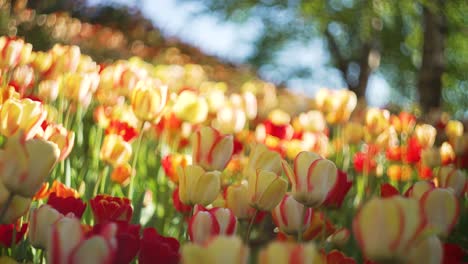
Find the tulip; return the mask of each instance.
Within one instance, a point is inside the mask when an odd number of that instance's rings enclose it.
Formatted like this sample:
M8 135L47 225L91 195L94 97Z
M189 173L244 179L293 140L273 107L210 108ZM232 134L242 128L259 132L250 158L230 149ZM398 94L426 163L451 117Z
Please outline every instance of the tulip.
M58 147L60 151L59 161L63 161L70 153L72 149L74 144L75 134L73 131L69 131L60 124L49 124L46 128L44 132L43 138L48 141L55 143Z
M328 160L322 158L316 154L311 152L301 152L295 157L293 170L284 159L282 163L284 169L292 185L292 194L294 199L308 207L316 207L321 205L326 199L330 192L338 182L338 175L337 169L334 163Z
M442 165L446 165L454 162L456 157L456 155L452 146L447 142L443 142L440 148L440 153L442 164Z
M249 219L254 216L255 211L249 204L248 191L248 187L247 182L241 182L243 183L233 184L227 187L226 194L226 204L229 209L231 209L235 216L239 219Z
M357 98L354 92L345 89L339 90L332 90L322 89L317 92L315 99L315 102L318 109L325 113L327 122L333 124L340 123L348 121L351 114L357 104Z
M44 73L48 71L52 65L52 59L53 61L52 54L49 52L45 52L37 51L39 52L34 52L34 60L32 61L32 65L34 68L36 70L41 73Z
M438 235L442 237L447 237L455 225L458 219L460 211L459 204L457 198L451 189L436 188L426 192L423 194L420 200L423 213L427 218L429 227Z
M232 211L228 208L215 207L215 208L209 210L215 217L217 222L219 223L220 230L220 234L225 235L232 235L236 233L237 227L237 220L235 216Z
M82 105L87 105L85 103L88 99L88 97L92 95L96 91L99 80L99 75L95 73L72 73L64 76L63 82L64 84L60 91L63 92L64 96L71 101L78 103Z
M211 238L220 234L220 225L216 218L214 214L209 211L201 210L195 213L190 219L188 229L188 233L191 241L198 244L202 244L206 242Z
M62 75L65 72L73 73L77 71L78 65L80 60L81 54L80 48L77 46L64 46L60 44L55 44L51 51L53 58L53 64L51 68L47 73L48 79L55 79Z
M164 172L173 182L178 183L179 181L179 177L177 168L180 167L184 168L183 167L187 166L189 159L187 156L179 153L175 153L166 156L162 158L161 163L162 168L163 166Z
M343 202L346 195L349 191L352 186L352 181L348 179L348 178L347 174L343 171L339 170L337 170L337 181L335 185L330 191L327 197L323 203L323 205L332 207L336 208L340 208Z
M39 132L40 126L46 117L46 112L43 105L39 102L28 99L20 99L10 98L3 103L0 110L0 134L9 137L16 135L22 130L24 134L25 139L31 139Z
M371 135L376 136L380 134L386 129L388 128L389 124L389 120L390 114L387 110L383 110L375 108L369 108L366 113L365 121L367 130Z
M353 232L365 257L375 262L400 261L404 261L407 256L407 252L415 245L413 244L424 230L425 221L424 217L420 212L420 207L417 200L404 198L397 196L383 199L379 198L374 198L369 201L363 206L354 219L353 224Z
M427 192L435 188L434 184L432 182L424 181L419 181L415 183L405 192L405 196L408 197L415 198L416 200L420 200L423 195Z
M168 86L155 84L154 82L147 80L143 81L139 81L134 89L133 89L131 97L131 104L133 111L137 118L143 121L156 122L158 121L167 102Z
M317 110L312 110L306 113L301 113L293 122L293 126L297 129L309 132L323 132L326 128L326 122L322 112L321 112Z
M421 160L424 165L430 167L436 167L441 165L441 156L439 150L435 148L426 148L421 151Z
M202 166L206 171L211 171L215 170L220 171L224 170L232 156L234 147L233 142L233 137L230 135L222 135L216 130L210 127L201 127L192 138L192 148L193 164Z
M138 132L135 128L125 121L121 121L116 119L112 120L111 120L105 131L105 135L112 134L120 135L126 142L130 142L138 136Z
M273 209L272 214L273 219L277 227L283 232L287 234L292 235L299 233L303 233L307 228L311 221L312 212L312 208L306 208L301 204L296 201L290 194L286 194L280 203Z
M443 250L442 245L440 239L436 236L432 235L425 238L420 241L410 250L407 263L423 263L432 264L447 263L451 262L442 262L443 256Z
M427 124L423 124L421 125L417 125L415 129L415 134L418 141L422 148L430 148L433 146L436 136L437 132L435 128L432 126Z
M230 264L248 264L249 249L245 246L244 246L240 238L235 236L226 237L224 236L218 236L204 245L200 245L193 243L185 244L182 248L181 252L183 264L197 264L201 263L208 264L215 264L219 263Z
M96 223L104 223L110 221L119 221L128 222L131 220L133 213L133 209L130 200L126 198L122 197L115 197L101 194L97 196L90 200L90 204L94 218Z
M22 240L28 229L28 224L26 223L21 224L23 225L15 224L6 224L0 225L0 246L4 248L9 248L13 246L13 244L17 245ZM0 263L2 263L3 264L2 259L0 259Z
M213 122L213 126L220 130L223 133L228 134L237 133L241 132L244 127L246 123L246 115L243 110L232 107L222 107L217 113L216 118Z
M249 178L248 195L251 206L258 210L263 211L271 211L274 207L278 205L283 198L287 190L288 185L286 180L285 180L276 174L265 170L258 170L255 175L250 175Z
M205 98L198 96L194 91L185 90L180 93L172 107L172 111L174 112L176 116L182 120L195 124L204 122L206 120L208 113L208 104Z
M345 141L349 144L359 144L364 137L364 129L362 125L358 123L354 122L349 122L344 125L343 132L343 137Z
M140 251L138 259L139 263L144 264L150 264L156 261L167 264L178 264L180 259L179 250L180 245L178 241L171 237L164 237L158 234L154 228L147 228L143 231L143 235L141 240Z
M32 211L30 216L29 227L29 234L28 234L31 245L37 248L45 249L46 247L53 224L64 216L64 215L48 205L45 204L40 207Z
M385 183L380 186L380 193L382 198L386 198L394 196L399 196L400 194L398 190L392 185L388 183Z
M131 164L126 163L125 164L119 165L115 167L111 174L111 180L116 183L121 185L122 186L126 186L130 181L130 180L132 173L132 169L130 165Z
M53 208L59 212L64 215L71 213L77 218L81 218L86 208L86 203L85 203L79 198L72 196L65 197L61 196L59 196L56 192L52 192L49 196L47 203L49 205Z
M27 64L28 61L31 54L32 49L32 45L23 41L25 40L20 39L16 39L9 37L0 37L0 68L4 69L7 68L13 68L20 64Z
M102 229L101 234L92 236L85 240L81 241L73 250L68 258L70 264L74 264L85 263L94 264L109 263L113 263L117 248L117 244L116 235L117 228L116 224L112 223L112 224L107 225Z
M52 226L48 243L46 247L47 251L48 263L52 264L57 263L68 263L70 254L71 254L84 238L84 232L81 225L80 220L72 216L68 216L60 219L56 222Z
M343 247L349 240L350 236L350 231L346 228L342 228L334 232L327 240L336 245L339 247Z
M14 86L17 91L22 95L26 94L25 93L25 89L29 87L33 84L34 80L34 71L30 66L24 65L22 65L14 69L12 77L10 81L10 85Z
M111 165L116 166L128 163L132 154L132 147L130 143L125 141L121 136L114 134L110 134L105 136L103 142L100 153L100 158L104 161Z
M261 144L256 144L251 150L248 161L248 164L244 168L243 175L248 178L257 176L257 171L260 170L272 172L279 176L282 172L281 161L281 156L276 152L269 150L265 145Z
M57 99L59 92L59 82L55 80L44 80L39 83L38 88L38 96L41 100L51 102L55 101Z
M444 188L448 188L452 189L457 197L461 197L463 194L465 189L468 184L468 179L467 181L466 175L463 171L449 166L444 166L439 169L436 176L438 187Z
M356 262L353 258L349 257L348 257L342 252L335 249L333 249L327 254L326 255L325 259L325 263L330 264L356 264ZM364 262L365 264L369 264L368 262Z
M213 202L216 198L220 192L221 184L220 180L221 174L219 171L215 171L207 172L200 166L196 165L189 165L184 168L179 168L179 173L180 177L179 182L179 195L180 199L184 204L192 206L196 204L200 204L205 206Z
M270 243L264 249L260 251L259 256L259 263L264 264L268 264L279 263L284 264L307 263L323 263L322 257L312 242L304 244L299 244L288 242L279 242L275 241Z
M445 132L448 138L451 139L462 136L464 131L463 123L457 120L449 120L445 128Z
M9 224L16 223L17 220L21 217L27 213L30 207L32 200L31 198L27 198L16 195L15 195L11 197L11 201L9 204L7 201L3 202L0 202L0 210L5 210L3 216L4 217L0 219L0 223L4 223ZM10 193L7 190L6 193ZM6 209L5 206L9 206Z
M40 139L33 139L25 141L21 139L20 135L11 138L7 141L4 152L0 152L0 175L6 188L13 194L25 197L33 197L36 192L40 189L43 183L58 160L60 152L56 144Z

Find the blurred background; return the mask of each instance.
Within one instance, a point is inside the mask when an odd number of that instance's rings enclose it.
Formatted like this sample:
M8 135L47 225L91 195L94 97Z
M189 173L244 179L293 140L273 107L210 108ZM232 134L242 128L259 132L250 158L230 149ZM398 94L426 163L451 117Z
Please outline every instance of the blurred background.
M468 2L464 0L399 0L395 1L375 0L223 0L120 0L116 1L94 0L24 0L10 1L0 0L0 30L2 35L21 36L38 50L49 50L56 42L78 45L100 63L137 56L156 64L191 64L210 65L212 78L233 87L245 81L259 78L274 83L276 87L311 97L321 87L336 89L349 88L370 105L409 110L420 114L435 110L446 110L459 119L468 119L468 15Z

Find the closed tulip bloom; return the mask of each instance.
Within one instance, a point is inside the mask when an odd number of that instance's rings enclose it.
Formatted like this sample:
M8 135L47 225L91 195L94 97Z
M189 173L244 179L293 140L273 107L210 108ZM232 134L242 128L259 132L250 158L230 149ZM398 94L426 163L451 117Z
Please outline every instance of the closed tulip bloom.
M441 146L440 147L440 153L442 165L446 165L454 162L456 158L456 155L453 148L449 142L443 142Z
M220 234L225 235L232 235L236 233L237 229L237 220L235 216L232 211L228 208L214 207L216 208L211 209L210 211L215 217L219 224L220 228Z
M432 126L428 124L420 124L422 125L417 125L415 129L415 134L418 141L422 148L429 148L433 146L437 133L436 129Z
M82 73L72 73L74 74L69 74L65 76L63 81L64 85L60 91L64 93L65 98L80 104L85 105L87 100L88 96L92 95L96 91L99 80L99 76L95 73L84 74Z
M200 210L195 213L190 219L188 229L188 233L191 241L198 244L202 244L206 242L211 238L220 234L220 225L216 218L214 214L209 211L205 210Z
M176 116L182 120L189 122L193 124L201 123L205 121L208 115L208 104L205 98L198 96L194 91L185 90L180 93L172 107L172 111L174 112Z
M312 152L301 152L295 157L293 169L283 159L282 164L284 169L292 185L292 195L297 201L309 207L316 207L321 205L325 200L330 192L338 181L337 170L336 165L332 162L326 159L324 159Z
M199 204L205 206L213 202L219 194L221 186L221 173L217 171L206 172L201 166L195 165L189 165L184 168L179 168L179 195L180 199L184 204L194 206L192 205Z
M437 188L424 193L421 199L421 203L422 209L427 219L429 227L438 235L441 237L447 237L455 225L458 219L460 211L459 204L457 198L451 189L447 189Z
M52 55L50 52L45 52L37 51L39 52L34 52L34 60L33 58L32 64L35 70L41 73L43 73L50 69L53 60Z
M68 260L70 264L78 264L83 263L92 264L96 264L113 263L116 253L117 247L117 243L116 236L117 228L116 224L112 223L105 226L99 235L95 235L87 239L82 241L74 248L69 257Z
M133 90L131 96L131 105L134 112L137 118L143 121L153 122L158 121L167 102L168 88L166 85L157 84L153 81L148 80L144 80L138 82L136 86Z
M11 224L16 223L18 219L27 213L30 207L32 200L31 198L25 198L17 195L13 196L13 197L11 202L6 210L6 211L2 219L0 219L0 224L2 223L7 224ZM0 202L0 208L4 208L5 204L4 202ZM7 195L10 192L6 191Z
M0 37L0 48L1 52L0 59L0 68L4 69L7 68L12 68L16 66L21 63L27 63L31 53L32 49L32 45L28 43L25 43L23 39L16 39L9 37Z
M316 264L324 263L320 254L317 250L314 244L311 242L304 244L298 244L290 242L279 242L275 241L270 243L267 247L260 251L259 256L259 264L281 264L312 263Z
M255 210L250 205L248 194L248 187L247 182L241 182L243 183L233 184L227 187L226 194L226 206L231 209L235 216L239 219L250 219L254 214Z
M397 196L389 198L373 198L363 206L354 219L353 224L353 232L365 257L376 262L402 262L406 260L408 251L414 246L414 242L424 229L425 223L424 217L420 212L420 207L418 201L414 199L408 199Z
M310 224L311 220L312 212L312 208L307 208L305 209L303 205L296 201L290 194L286 194L280 203L273 209L272 213L273 219L275 223L280 230L285 233L290 235L294 235L300 232L304 232Z
M44 132L43 138L48 141L55 143L58 147L60 151L60 156L59 160L62 161L69 155L74 145L75 133L66 129L60 124L49 124L46 128Z
M249 156L248 163L245 167L243 171L244 176L248 178L252 176L256 176L258 170L269 171L274 173L279 176L283 170L281 166L281 157L279 153L269 150L265 145L261 144L256 144L252 149Z
M50 206L45 204L40 207L32 211L30 216L29 227L29 232L28 234L31 245L37 248L45 249L48 241L50 232L52 227L54 223L64 216L56 210Z
M33 197L35 193L39 190L58 160L60 152L56 144L40 139L33 139L25 141L21 139L20 136L11 137L6 144L4 151L0 152L0 173L3 183L10 193L26 197Z
M94 218L96 223L104 223L116 221L124 222L128 223L132 218L133 212L133 208L131 202L128 198L122 197L116 197L104 194L100 194L90 200L90 204Z
M59 82L56 80L44 80L39 83L38 88L38 97L44 101L51 102L55 101L57 99L59 92Z
M132 148L130 143L125 141L120 135L112 134L107 134L104 138L100 153L100 158L104 161L115 166L126 164L130 160L132 153Z
M423 195L427 192L435 188L434 184L432 182L424 181L419 181L415 183L406 191L405 196L408 197L414 198L418 200L420 200Z
M31 139L39 132L40 126L45 119L47 114L42 103L28 99L20 99L10 98L4 102L0 110L0 134L9 137L16 135L23 129L25 139Z
M461 197L465 189L468 184L468 181L466 175L462 170L449 166L444 166L439 169L436 176L438 187L444 188L448 188L452 189L457 197Z
M204 245L198 245L194 243L188 243L183 246L181 252L183 264L198 264L202 263L207 264L216 264L220 263L227 264L248 264L249 251L248 248L244 245L239 237L235 236L225 237L227 236L218 236Z
M20 91L21 94L24 94L26 88L30 87L33 83L34 79L34 72L33 68L27 65L21 65L16 68L13 72L12 79L11 77L10 84Z
M56 222L52 226L48 243L46 247L47 251L47 263L51 264L60 263L69 263L69 256L85 237L84 232L79 219L72 216L68 216L60 219Z
M453 139L457 137L462 136L464 131L463 123L457 120L449 120L445 128L445 132L447 136L449 139Z
M217 113L216 119L213 122L213 126L220 130L221 132L226 134L237 133L241 131L244 127L246 123L246 116L245 112L241 109L236 108L228 106L229 107L224 107L220 109Z
M250 201L250 205L256 209L262 211L271 211L274 207L278 205L283 198L287 190L288 185L286 180L285 180L276 174L272 172L264 170L258 170L255 175L250 175L249 177L248 196Z
M309 132L323 132L326 128L326 123L325 118L321 112L317 110L312 110L306 113L302 113L293 121L293 125L296 129L300 128L298 129Z
M345 228L340 228L327 239L327 241L329 241L335 245L339 247L341 247L345 246L347 242L348 242L350 237L350 233L349 229Z
M232 156L234 148L233 138L232 135L223 135L215 129L210 127L203 127L195 133L192 138L192 150L193 164L199 165L209 172L214 170L221 171L226 167Z
M430 148L422 149L421 154L421 160L424 165L430 167L436 167L441 165L441 157L440 152L438 149L431 147L433 148Z
M390 113L386 110L379 109L375 108L369 108L366 113L365 120L367 130L371 135L376 136L380 135L384 130L388 128L389 124Z
M344 136L343 137L345 141L349 144L357 144L361 142L361 141L364 137L364 129L362 125L358 123L354 122L349 122L344 125L343 132Z

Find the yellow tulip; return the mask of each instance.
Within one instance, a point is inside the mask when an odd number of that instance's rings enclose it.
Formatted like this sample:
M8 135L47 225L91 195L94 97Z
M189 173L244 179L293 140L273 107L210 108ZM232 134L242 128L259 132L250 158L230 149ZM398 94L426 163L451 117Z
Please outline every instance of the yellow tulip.
M272 172L278 175L282 173L281 161L281 157L279 153L269 150L265 145L261 144L257 144L251 149L248 161L248 164L244 168L243 173L245 177L249 178L257 175L257 171L259 170Z
M142 121L154 122L158 122L160 117L167 102L168 88L166 85L157 84L153 81L148 80L144 80L138 82L135 88L133 89L131 97L131 103L132 109L138 119Z
M178 118L179 118L190 123L195 124L201 123L205 121L208 115L208 104L205 98L199 96L193 91L186 90L181 92L177 98L173 106L172 105L172 110Z
M288 185L286 180L285 180L276 174L272 172L264 170L258 170L257 173L249 176L248 196L250 201L251 206L258 210L265 211L271 211L274 207L278 205L283 198L287 190Z
M192 205L199 204L205 206L213 202L219 194L221 186L221 173L218 171L214 171L206 172L201 166L197 165L188 165L183 168L178 167L179 179L179 195L180 199L184 204L194 206Z
M26 140L32 138L39 132L41 124L45 119L47 114L42 104L39 102L28 99L20 99L10 98L4 102L0 110L0 133L6 137L10 137L18 134L22 130Z
M203 246L192 243L188 243L182 246L181 255L182 259L181 263L186 264L198 264L202 263L207 264L216 264L220 263L227 264L248 264L249 250L242 242L240 238L235 236L218 236Z
M427 124L423 124L421 125L417 125L415 129L415 133L416 137L422 148L428 148L432 147L435 141L436 135L437 133L436 129L432 126Z
M107 134L104 138L100 153L100 158L104 161L115 166L126 164L129 161L132 154L132 147L130 143L125 141L120 135L112 134Z
M276 241L270 243L264 249L260 251L259 256L259 263L264 264L281 264L304 263L312 263L316 264L324 263L322 258L320 254L313 243L311 242L304 244L299 244L291 242L282 242Z
M463 123L457 120L449 120L445 128L445 132L447 136L449 139L453 139L457 137L462 136L464 131Z
M17 222L18 219L27 213L30 207L32 200L31 198L26 198L16 195L14 195L2 219L0 219L0 223L12 224ZM0 202L0 208L3 208L7 204L4 202ZM9 193L7 190L6 192L7 196ZM0 190L3 191L5 190Z
M255 210L251 207L249 203L248 192L248 187L247 182L241 182L243 183L233 184L228 186L226 192L226 204L227 208L231 209L235 216L239 219L250 219L254 214Z

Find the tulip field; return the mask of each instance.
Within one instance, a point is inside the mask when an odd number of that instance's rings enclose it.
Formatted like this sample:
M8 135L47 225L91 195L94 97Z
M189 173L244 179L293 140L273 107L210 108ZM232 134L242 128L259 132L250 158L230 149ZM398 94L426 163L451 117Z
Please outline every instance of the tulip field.
M259 264L342 263L468 263L468 133L463 123L442 112L432 115L415 112L368 107L349 90L322 89L313 97L277 91L273 84L257 79L247 79L236 85L213 79L203 64L151 64L138 57L98 63L76 46L57 44L49 51L39 51L22 39L2 36L0 44L0 263L110 263Z

